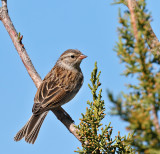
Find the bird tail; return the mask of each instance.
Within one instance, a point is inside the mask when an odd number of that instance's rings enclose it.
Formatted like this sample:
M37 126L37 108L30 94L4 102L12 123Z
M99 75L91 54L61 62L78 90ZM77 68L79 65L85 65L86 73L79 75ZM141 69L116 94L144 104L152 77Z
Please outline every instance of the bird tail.
M45 118L48 113L48 111L45 112L39 115L34 115L34 113L22 129L18 132L14 138L15 141L20 141L24 136L25 138L25 140L26 142L34 144L35 141L37 137L42 124Z

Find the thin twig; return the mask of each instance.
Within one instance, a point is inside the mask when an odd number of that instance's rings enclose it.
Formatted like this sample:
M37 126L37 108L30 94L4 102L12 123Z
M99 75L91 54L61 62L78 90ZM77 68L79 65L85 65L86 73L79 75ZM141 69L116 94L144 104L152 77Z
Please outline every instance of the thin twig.
M17 32L9 16L7 6L7 0L1 0L2 2L2 6L0 9L0 19L4 25L4 26L6 29L11 38L14 45L22 61L30 76L34 83L37 88L39 87L42 81L41 78L35 69L25 49L23 44L22 43L22 36L19 37ZM53 110L52 111L56 116L67 128L79 141L79 137L80 138L76 132L78 131L74 126L73 120L72 119L65 110L61 107L60 107Z

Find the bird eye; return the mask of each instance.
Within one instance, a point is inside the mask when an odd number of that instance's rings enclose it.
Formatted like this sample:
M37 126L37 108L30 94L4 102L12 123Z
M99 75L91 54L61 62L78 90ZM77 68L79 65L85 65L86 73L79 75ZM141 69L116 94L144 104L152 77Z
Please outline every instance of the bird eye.
M71 55L71 58L75 58L75 56L73 55Z

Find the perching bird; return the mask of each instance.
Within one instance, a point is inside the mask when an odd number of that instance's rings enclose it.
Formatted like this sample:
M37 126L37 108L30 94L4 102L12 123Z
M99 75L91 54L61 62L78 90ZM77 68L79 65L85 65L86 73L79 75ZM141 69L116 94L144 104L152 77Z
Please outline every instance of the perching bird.
M83 83L83 75L80 68L80 64L83 59L87 57L88 56L83 55L79 50L69 49L62 54L52 69L46 76L39 87L36 93L34 100L34 104L32 110L33 114L32 115L24 127L18 132L14 138L15 142L20 140L24 137L26 142L34 144L35 141L37 137L41 126L49 110L60 106L68 102L72 99L73 99L81 87Z

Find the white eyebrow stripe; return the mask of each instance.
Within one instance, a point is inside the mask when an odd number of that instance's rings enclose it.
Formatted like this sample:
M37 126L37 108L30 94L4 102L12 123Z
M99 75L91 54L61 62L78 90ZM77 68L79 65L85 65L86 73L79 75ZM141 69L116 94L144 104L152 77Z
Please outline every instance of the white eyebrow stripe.
M63 54L62 58L70 57L73 53L68 53L64 55Z

